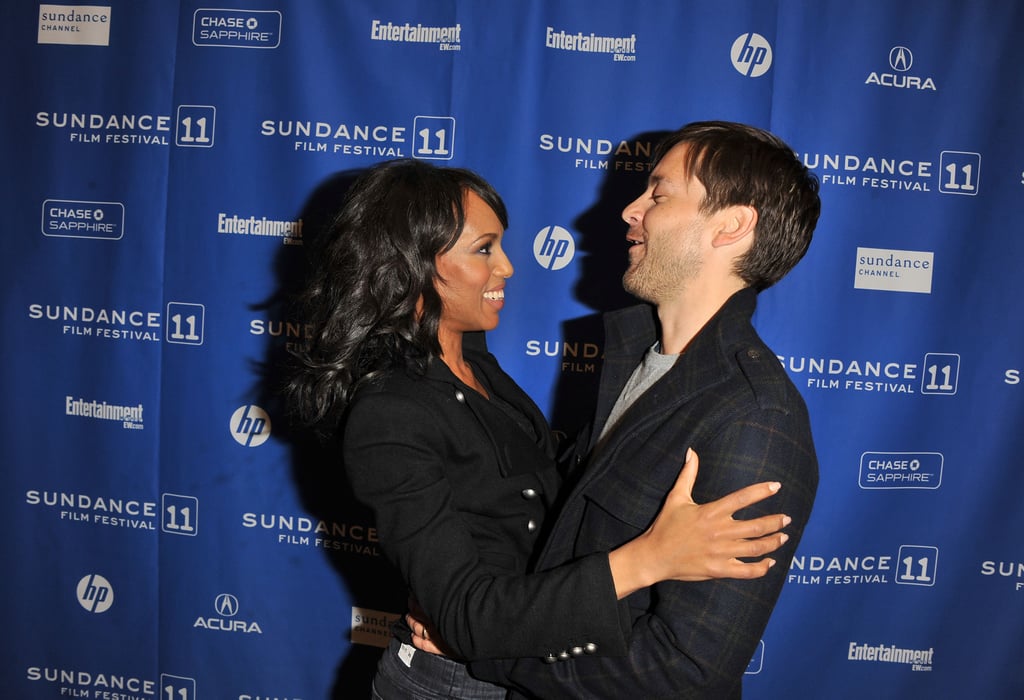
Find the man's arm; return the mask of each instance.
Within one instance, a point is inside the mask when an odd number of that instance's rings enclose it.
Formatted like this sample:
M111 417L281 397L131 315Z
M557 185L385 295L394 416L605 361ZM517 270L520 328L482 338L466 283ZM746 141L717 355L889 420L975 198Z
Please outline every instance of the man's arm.
M738 694L743 673L766 626L789 569L789 565L810 513L817 484L817 467L805 414L759 409L716 434L708 443L695 445L704 465L695 493L697 500L713 499L755 481L773 480L782 482L784 488L768 503L757 504L736 516L746 518L767 514L768 508L791 515L790 541L773 555L779 562L763 578L748 580L720 580L692 583L665 582L641 591L627 598L633 616L628 654L624 657L581 656L550 664L536 658L471 664L472 674L513 687L533 697L642 698L727 698Z

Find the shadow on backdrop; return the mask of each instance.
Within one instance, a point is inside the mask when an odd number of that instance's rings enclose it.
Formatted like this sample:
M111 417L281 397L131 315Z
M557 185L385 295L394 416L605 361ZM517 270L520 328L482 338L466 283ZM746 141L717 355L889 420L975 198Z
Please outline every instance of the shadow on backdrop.
M667 131L648 131L624 140L630 147L629 151L611 157L595 202L574 220L579 277L574 290L575 299L595 312L562 322L562 338L567 352L573 348L578 371L562 371L553 393L551 424L571 439L591 419L596 404L604 344L603 313L635 304L639 301L623 290L620 280L628 264L627 226L622 218L622 210L646 189L649 172L646 168L653 153L637 152L635 144L656 144L671 132ZM596 348L596 357L586 356Z
M281 430L275 422L274 436L290 446L292 477L303 507L312 518L329 524L372 524L372 514L351 493L340 460L340 447L335 441L323 442L308 431L285 420L289 414L280 390L287 379L290 343L304 342L304 330L297 334L291 330L268 338L264 361L255 369L260 379L260 400L271 416L280 416ZM370 696L371 682L382 648L352 643L346 653L340 650L349 635L349 610L344 604L345 598L361 607L387 611L405 610L406 596L400 577L387 563L374 541L353 535L343 543L349 550L324 549L324 554L339 577L342 588L335 599L328 597L325 613L337 619L340 658L337 663L330 700ZM270 318L287 319L294 324L300 323L292 302L304 286L310 267L311 256L316 254L318 237L330 226L349 188L363 170L337 172L319 184L307 200L299 215L303 222L302 236L305 255L295 255L295 251L282 247L275 260L276 289L269 298L255 306Z

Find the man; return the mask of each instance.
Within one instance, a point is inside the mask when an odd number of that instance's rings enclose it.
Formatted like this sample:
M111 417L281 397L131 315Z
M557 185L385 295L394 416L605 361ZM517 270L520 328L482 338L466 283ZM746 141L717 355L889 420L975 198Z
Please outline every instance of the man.
M620 603L630 636L627 656L603 656L582 638L562 649L539 650L539 658L473 662L471 673L537 698L739 698L743 675L766 626L811 510L819 477L806 406L779 362L750 325L757 293L778 281L800 260L808 248L820 210L817 180L781 140L759 129L734 123L704 122L687 125L660 144L646 191L622 212L628 226L629 266L622 280L627 291L647 303L607 314L605 354L593 432L578 449L589 456L553 527L536 567L540 570L627 542L648 527L679 472L681 455L692 446L703 464L692 495L697 502L709 502L750 483L773 480L784 485L769 505L757 504L737 514L740 519L767 514L767 507L792 516L789 542L773 555L778 563L761 579L660 583L632 594Z

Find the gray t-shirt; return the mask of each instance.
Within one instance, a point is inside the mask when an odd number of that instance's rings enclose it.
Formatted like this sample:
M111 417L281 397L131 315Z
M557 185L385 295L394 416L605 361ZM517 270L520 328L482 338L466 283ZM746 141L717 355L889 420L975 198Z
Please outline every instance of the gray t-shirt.
M615 403L601 433L600 440L601 442L632 404L639 397L659 379L669 371L678 359L681 354L660 354L660 340L647 350L641 362L634 370Z

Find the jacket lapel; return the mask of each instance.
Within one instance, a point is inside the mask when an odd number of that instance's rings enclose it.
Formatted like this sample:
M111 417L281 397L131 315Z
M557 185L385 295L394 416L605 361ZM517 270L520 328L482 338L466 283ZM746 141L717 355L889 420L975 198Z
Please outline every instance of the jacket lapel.
M653 385L630 406L610 433L598 445L598 438L611 409L629 378L656 337L653 310L648 306L633 307L607 315L605 372L609 372L607 378L603 376L594 429L588 448L589 460L574 489L572 500L581 495L594 480L600 478L618 459L618 452L627 437L648 425L660 423L694 397L703 394L727 378L732 366L729 356L732 347L742 339L725 337L724 330L737 324L722 321L741 315L749 320L756 302L756 293L748 289L735 294L705 326L668 373ZM680 445L679 463L683 461L687 445Z

